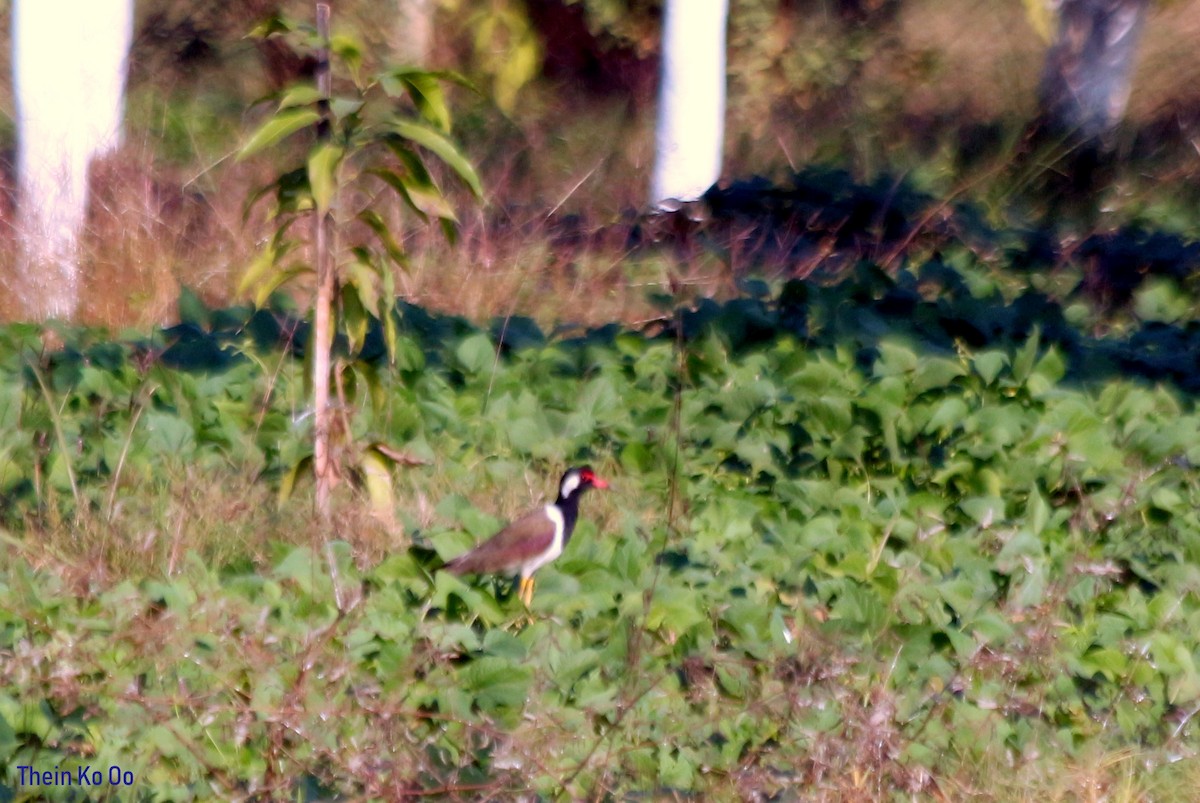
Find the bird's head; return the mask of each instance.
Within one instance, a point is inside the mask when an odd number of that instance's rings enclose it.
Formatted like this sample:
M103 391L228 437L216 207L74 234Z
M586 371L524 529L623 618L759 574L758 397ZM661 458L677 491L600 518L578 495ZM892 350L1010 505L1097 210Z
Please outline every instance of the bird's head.
M572 467L564 474L560 482L559 499L564 500L569 498L575 494L580 493L590 488L604 489L608 487L608 483L596 475L590 466Z

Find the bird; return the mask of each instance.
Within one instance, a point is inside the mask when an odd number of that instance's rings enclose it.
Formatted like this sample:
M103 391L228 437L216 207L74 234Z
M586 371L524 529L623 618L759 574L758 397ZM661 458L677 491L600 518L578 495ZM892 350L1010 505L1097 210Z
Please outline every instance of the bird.
M556 501L517 519L471 550L446 562L443 568L456 575L473 574L519 574L519 597L527 608L531 605L534 587L533 574L537 569L559 557L572 536L578 516L579 498L590 488L607 489L608 483L596 475L590 466L571 467L561 476Z

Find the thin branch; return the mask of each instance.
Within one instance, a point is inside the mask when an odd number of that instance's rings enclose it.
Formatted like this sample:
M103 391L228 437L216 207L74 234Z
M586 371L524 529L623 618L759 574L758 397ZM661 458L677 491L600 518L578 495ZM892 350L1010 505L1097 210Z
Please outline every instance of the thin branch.
M313 344L314 430L314 471L316 482L316 505L319 513L327 522L331 517L330 496L334 475L330 445L331 433L329 408L332 334L332 307L336 280L331 247L332 212L317 205L314 209L314 242L318 279L314 318ZM329 101L332 89L329 50L330 22L330 4L318 2L316 6L317 30L320 44L317 53L317 84L321 99L318 106L321 117L317 124L318 141L327 141L331 135Z

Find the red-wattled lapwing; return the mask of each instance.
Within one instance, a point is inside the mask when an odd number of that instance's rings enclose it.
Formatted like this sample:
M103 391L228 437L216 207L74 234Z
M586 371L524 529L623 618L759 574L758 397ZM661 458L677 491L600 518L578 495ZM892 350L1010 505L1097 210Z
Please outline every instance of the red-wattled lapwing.
M562 476L556 501L521 517L470 551L447 562L444 567L455 574L520 574L519 597L528 608L532 601L534 587L533 572L560 555L571 537L577 520L579 497L590 488L604 489L609 486L587 466L571 468Z

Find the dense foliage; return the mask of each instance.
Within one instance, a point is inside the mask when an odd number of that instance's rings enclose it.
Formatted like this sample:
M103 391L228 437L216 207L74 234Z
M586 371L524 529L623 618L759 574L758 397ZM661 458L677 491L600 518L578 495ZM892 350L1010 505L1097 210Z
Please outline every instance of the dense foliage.
M345 282L352 326L337 347L354 358L337 405L346 445L399 461L352 461L332 534L311 513L301 472L313 435L305 384L308 325L261 284L263 308L211 309L185 291L178 325L149 335L11 325L0 332L0 800L398 799L406 794L476 799L696 796L706 799L1187 799L1200 784L1195 715L1200 709L1200 449L1196 223L1187 114L1138 134L1124 179L1092 203L1106 213L1098 233L1046 205L1034 170L1055 162L1013 157L1038 70L1018 4L971 8L969 37L956 7L889 2L814 4L733 0L729 170L780 175L782 163L852 165L856 176L812 168L785 183L735 182L708 196L710 219L606 225L643 196L659 4L653 0L442 2L441 34L491 93L460 127L499 189L458 252L419 252L404 292L432 297L422 280L442 280L441 309L525 310L543 320L642 320L642 286L665 290L657 320L548 332L520 316L483 326L392 300L391 272ZM248 101L311 67L246 41L240 4L144 3L129 130L150 131L129 182L146 222L96 232L123 270L148 261L127 239L140 230L164 253L159 288L202 276L206 298L231 297L230 257L241 220L242 190L262 178L224 170ZM532 612L523 611L506 578L460 581L436 567L542 498L565 465L588 460L613 486L585 499L579 531L560 560L541 570ZM946 54L949 47L999 52L1005 87ZM442 219L420 171L384 182ZM369 216L358 221L389 256L414 235ZM385 488L397 521L374 520L348 488ZM329 193L337 159L324 148L315 191L305 171L276 187ZM95 282L94 297L127 300L147 291L142 276ZM375 3L351 3L338 14L355 14L370 42L386 39ZM608 92L631 106L630 116L582 100ZM503 268L521 277L507 293L487 281ZM391 89L419 90L411 72L390 72ZM538 84L543 71L572 87L560 94ZM198 210L194 226L175 224L179 208ZM163 231L194 245L162 249Z
M986 794L1000 799L1046 784L1043 774L1113 755L1135 756L1140 778L1195 772L1193 715L1200 704L1200 482L1200 418L1195 410L1194 325L1150 320L1163 303L1193 307L1177 285L1140 288L1133 306L1147 316L1130 335L1076 332L1055 301L962 254L890 276L866 266L829 283L746 284L741 298L670 313L655 335L616 327L548 336L526 319L499 321L488 331L408 305L397 312L397 368L353 386L382 390L376 405L353 397L355 436L386 441L427 462L400 478L405 543L377 561L336 540L332 572L317 544L295 536L296 506L279 513L268 553L222 559L148 549L145 563L111 582L72 573L22 540L5 536L0 574L0 767L16 799L66 798L71 789L22 785L18 767L132 771L133 786L88 789L94 797L179 800L264 795L394 797L405 792L502 797L524 790L568 798L689 790L727 798L805 788L813 795L964 792L981 778L1012 778ZM4 329L0 485L7 522L34 532L62 516L132 541L139 507L176 492L181 467L272 481L307 447L298 336L282 313L208 309L188 297L184 323L147 341L106 342L87 332L65 331L66 347L45 352L39 329ZM578 534L560 560L543 570L530 617L502 581L461 582L435 566L493 531L503 512L483 502L498 487L545 491L565 462L587 457L615 486L586 500ZM1146 332L1166 330L1160 369L1129 379L1111 357ZM1094 783L1121 783L1118 759ZM187 526L169 510L157 526ZM377 332L365 345L384 358Z

